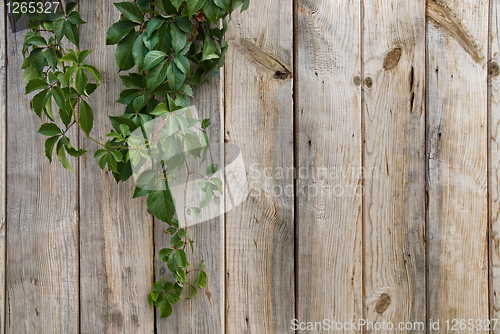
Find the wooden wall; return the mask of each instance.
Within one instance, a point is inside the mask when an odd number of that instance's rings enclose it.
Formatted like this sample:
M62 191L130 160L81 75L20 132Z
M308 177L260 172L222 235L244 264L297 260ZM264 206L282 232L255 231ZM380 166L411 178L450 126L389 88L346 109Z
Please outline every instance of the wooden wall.
M0 50L0 333L197 333L201 334L292 333L292 319L313 323L325 319L341 322L362 319L376 323L413 324L397 333L452 332L453 319L459 320L457 332L500 333L500 324L492 331L477 326L500 317L500 216L500 0L252 0L248 12L234 14L226 37L230 46L225 67L212 82L197 89L193 102L212 123L210 136L215 140L214 159L224 163L224 142L238 145L242 150L251 191L241 206L213 220L187 229L197 242L191 261L206 260L209 278L207 287L192 300L175 304L173 317L162 319L149 308L146 298L153 281L167 272L155 253L169 242L162 233L163 223L153 219L142 199L132 200L134 183L116 184L110 173L101 172L91 154L69 162L76 168L74 177L57 163L50 164L43 154L43 136L36 134L41 121L30 111L21 72L23 31L15 32L1 6ZM102 85L91 102L97 118L92 135L103 138L110 128L108 116L122 114L122 106L115 103L122 88L114 58L114 47L105 45L106 29L120 17L111 1L82 1L80 11L87 24L81 28L81 47L95 50L90 60L102 71ZM90 141L73 133L72 141L93 152L97 147ZM369 328L344 328L336 332L353 333L371 332ZM460 329L460 320L475 320L469 329ZM439 320L439 330L428 325ZM382 334L397 330L373 330Z

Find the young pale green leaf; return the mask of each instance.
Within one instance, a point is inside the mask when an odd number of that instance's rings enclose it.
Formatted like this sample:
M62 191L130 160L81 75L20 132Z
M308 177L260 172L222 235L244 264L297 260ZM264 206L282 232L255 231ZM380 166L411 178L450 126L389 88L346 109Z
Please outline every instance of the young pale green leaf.
M115 53L115 59L120 71L125 71L131 69L135 65L134 60L132 53L132 49L135 41L139 33L140 32L131 31L122 41L118 43Z
M170 31L172 39L172 45L176 53L179 53L185 46L187 42L187 37L186 33L181 30L177 24L171 24L170 27Z
M45 142L45 154L49 161L52 162L52 159L53 149L59 137L60 136L55 136L48 138Z
M133 29L139 24L134 22L128 21L120 21L115 23L107 30L106 44L109 45L115 44L119 43L121 39L129 34L129 32L133 30Z
M115 7L121 12L123 13L124 17L132 21L140 22L144 22L144 20L143 15L140 9L135 3L129 2L123 2L119 3L114 3Z
M168 60L164 60L151 69L148 73L146 77L147 81L147 86L149 91L152 92L164 81L167 75L167 69L169 65Z
M162 61L168 56L165 52L154 50L154 51L147 52L149 53L145 56L143 63L143 67L139 68L139 72L149 69L155 66Z
M43 80L39 79L35 79L28 82L25 89L25 94L28 94L34 91L39 90L43 90L47 88L48 88L48 84Z
M189 266L189 262L187 260L186 254L184 250L182 249L178 249L176 252L176 260L179 266L183 267L185 268Z
M171 62L168 66L167 71L167 77L169 86L173 91L177 91L183 84L185 80L186 76L177 66L175 62Z
M51 137L54 136L61 134L62 132L56 124L52 123L45 123L41 125L38 131L38 133L42 134L42 135Z
M80 108L80 114L79 121L80 119L80 124L84 132L88 135L92 129L93 128L94 116L91 108L88 104L87 102L82 99L81 101Z
M167 182L163 180L156 181L155 189L149 195L147 201L147 207L151 210L152 214L160 220L169 223L174 215L175 213L175 209L174 200L172 196L169 188Z
M64 141L63 143L64 138L61 138L57 144L57 154L58 158L62 164L64 168L73 173L73 171L68 161L66 156L66 152L64 146Z

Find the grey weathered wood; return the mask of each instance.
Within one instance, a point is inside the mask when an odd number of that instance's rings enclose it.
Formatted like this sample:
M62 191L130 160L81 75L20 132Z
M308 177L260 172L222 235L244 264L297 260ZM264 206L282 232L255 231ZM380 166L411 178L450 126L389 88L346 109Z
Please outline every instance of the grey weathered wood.
M433 319L489 319L488 300L487 198L487 69L488 25L488 0L472 1L428 1L427 11L429 18L427 27L428 53L427 123L428 181L428 230L427 241L428 277L428 315Z
M7 65L6 42L6 25L2 24L0 26L0 36L2 36L2 40L0 42L0 333L5 333L5 276L6 246L5 233L6 211L5 205L6 203L6 147L6 125L7 87L7 73L6 69ZM0 12L0 17L5 19L5 7L1 5Z
M321 321L327 319L344 322L362 318L362 193L361 172L362 160L361 141L361 102L360 1L342 2L308 1L299 0L297 9L296 20L297 45L296 74L296 148L298 164L297 177L298 232L297 259L297 318L302 321Z
M500 1L494 0L491 3L490 21L491 21L489 41L490 41L490 61L489 65L490 99L490 119L489 132L490 149L489 178L490 182L489 187L489 194L490 212L489 217L491 226L490 233L490 313L491 319L498 319L500 315L500 207L500 76L500 68L499 64L500 60L500 43L499 39L500 9ZM491 333L500 333L500 326L497 328Z
M248 12L234 14L227 35L230 46L226 60L225 73L225 102L226 106L225 123L225 141L240 146L248 174L251 190L249 197L239 206L226 214L226 333L290 333L290 322L294 317L294 213L293 180L293 158L292 49L292 0L271 1L263 0L252 0ZM289 172L276 177L277 168L282 168ZM267 166L269 178L261 174Z
M158 333L200 334L211 333L217 334L224 333L224 300L225 296L224 277L224 214L208 221L195 225L186 228L186 232L194 241L194 254L187 250L188 260L191 265L190 269L199 267L201 260L205 261L207 276L207 285L205 289L198 289L197 295L189 300L183 299L173 306L173 316L161 320L157 311L157 329ZM224 167L223 133L223 77L217 74L210 83L194 88L195 97L191 103L197 110L199 119L211 118L211 124L208 130L208 135L211 143L210 150L214 162ZM158 254L159 250L166 247L170 248L169 241L170 237L162 231L169 226L155 218L155 281L164 277L173 282L173 277L164 262L159 259ZM188 277L189 282L193 284L197 271L193 271Z
M363 269L366 313L366 320L373 322L392 322L395 326L401 322L422 323L411 331L398 330L399 333L425 333L426 306L425 283L425 211L426 205L425 182L425 105L424 101L425 79L425 0L406 1L402 0L378 0L365 2L363 43L364 75L363 87L364 95L363 115L365 135L364 154L364 168L365 172L363 213L364 217L364 265Z
M147 302L147 296L150 291L153 277L153 263L152 216L147 213L147 207L144 199L132 199L135 184L132 180L117 185L110 171L101 171L93 154L98 146L84 137L80 144L90 152L81 158L80 177L80 259L81 285L81 333L154 333L154 314ZM101 70L102 83L89 102L94 111L95 121L91 136L105 142L111 127L108 115L121 115L124 111L124 106L114 102L119 98L119 93L123 88L117 73L118 69L114 57L115 46L105 46L107 28L119 19L120 13L110 1L85 1L80 11L84 20L89 22L81 27L81 49L95 49L87 61Z
M64 169L54 156L55 160L51 165L44 155L44 136L36 133L41 123L35 114L30 110L29 97L25 96L25 83L22 77L21 64L23 60L21 51L25 32L14 33L9 29L7 33L7 42L9 63L7 74L7 103L9 110L7 117L8 136L7 141L7 264L6 277L7 283L6 332L15 334L20 333L79 333L79 302L78 243L78 216L77 177ZM73 132L67 134L75 145L77 140ZM68 161L77 171L77 162L73 158Z

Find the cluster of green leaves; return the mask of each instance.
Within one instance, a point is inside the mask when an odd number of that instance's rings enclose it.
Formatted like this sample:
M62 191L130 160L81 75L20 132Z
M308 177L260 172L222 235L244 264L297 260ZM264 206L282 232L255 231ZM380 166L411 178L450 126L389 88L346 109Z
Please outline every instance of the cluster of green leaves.
M169 225L165 232L171 236L170 247L160 250L159 255L173 275L174 281L163 283L163 279L155 283L148 299L149 303L159 308L161 317L168 317L172 312L172 304L179 301L186 284L189 289L187 299L196 295L196 287L205 288L207 279L203 261L198 268L190 270L185 249L188 244L193 252L193 240L188 237L176 218L180 214L201 216L201 210L213 200L218 201L222 192L222 181L214 176L219 166L213 163L207 167L205 175L189 171L188 159L199 159L202 163L207 159L208 145L207 129L211 119L200 120L193 118L188 107L193 93L193 87L209 81L223 64L228 45L224 38L227 28L228 17L237 7L248 8L248 0L136 0L114 4L122 14L120 20L112 25L107 32L107 44L117 44L115 55L118 71L129 71L120 77L126 89L121 92L118 102L126 106L123 115L109 117L113 128L104 144L90 137L94 119L93 112L87 100L100 84L100 72L85 61L91 50L79 50L79 25L84 23L76 9L77 4L72 2L54 13L27 13L31 27L25 37L23 52L25 59L23 64L26 94L36 92L31 103L33 111L43 120L39 133L48 137L45 143L45 154L50 161L55 147L59 159L65 168L72 171L66 153L77 158L87 151L72 146L66 134L75 123L91 140L102 146L95 153L100 168L110 170L117 182L126 180L147 163L157 163L138 176L134 197L147 196L147 205L155 217ZM187 180L196 173L203 177L198 184L204 196L198 207L185 207L182 213L175 211L175 200L170 192L169 183L177 178L175 173L183 166L187 168ZM197 275L190 281L187 276L191 271ZM147 128L159 121L159 129ZM62 47L71 43L71 48Z
M49 14L39 13L27 14L30 20L30 30L25 34L23 49L24 61L21 68L24 69L23 78L27 81L25 93L37 92L32 99L31 106L38 117L46 116L46 123L42 124L38 132L49 137L45 142L45 152L48 159L52 160L53 151L55 146L57 156L65 168L73 172L66 154L76 157L83 155L86 151L72 146L66 133L75 123L88 135L92 128L94 119L92 109L86 100L97 88L100 82L100 72L93 66L88 64L84 61L92 51L88 50L78 51L79 43L79 25L84 23L76 9L77 3L69 2L64 9ZM74 48L65 48L62 44L65 37ZM90 76L94 82L89 81Z

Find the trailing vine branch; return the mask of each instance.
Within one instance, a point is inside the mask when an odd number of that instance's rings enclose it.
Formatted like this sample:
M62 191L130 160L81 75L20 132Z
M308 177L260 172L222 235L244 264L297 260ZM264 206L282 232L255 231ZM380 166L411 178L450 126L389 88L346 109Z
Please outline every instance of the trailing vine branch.
M87 101L99 86L101 78L99 70L84 61L92 51L79 49L79 25L85 24L76 8L80 5L71 2L49 14L42 12L27 12L31 29L26 33L22 52L25 58L22 67L26 82L26 94L36 92L31 101L32 110L44 121L38 132L48 137L45 142L45 153L50 162L55 148L57 157L65 168L73 172L66 155L79 157L88 152L72 146L66 134L72 129L79 129L91 140L101 147L94 154L101 169L108 168L118 182L128 180L134 172L138 175L133 198L147 196L147 205L154 216L168 225L164 232L170 235L169 247L159 250L159 258L165 262L174 279L170 282L156 281L148 298L149 303L159 308L161 318L172 314L172 305L181 299L182 292L187 286L189 299L195 296L198 288L205 288L207 281L204 262L191 270L185 250L188 244L193 252L193 241L179 225L179 214L187 224L189 214L201 218L202 209L222 192L222 181L214 175L220 167L214 164L206 130L210 125L210 119L199 120L194 118L189 107L194 87L210 81L224 63L228 44L224 39L229 15L240 6L245 10L249 0L135 0L115 3L116 8L121 12L121 20L111 25L107 33L106 43L116 45L115 58L119 71L130 71L120 77L126 89L121 92L118 102L126 106L124 115L108 117L114 130L105 136L110 138L105 144L90 136L94 121L93 110ZM187 170L183 212L176 212L175 201L170 189L182 167ZM200 176L198 184L203 197L197 208L187 205L188 182L193 175ZM206 175L189 169L188 160L194 159L204 163L210 153L210 164L206 168ZM75 49L64 48L62 42L64 38L74 45ZM196 272L194 279L188 279L187 274ZM45 0L31 0L30 3L45 3ZM149 163L153 164L152 168L144 170ZM54 101L58 112L54 113Z

